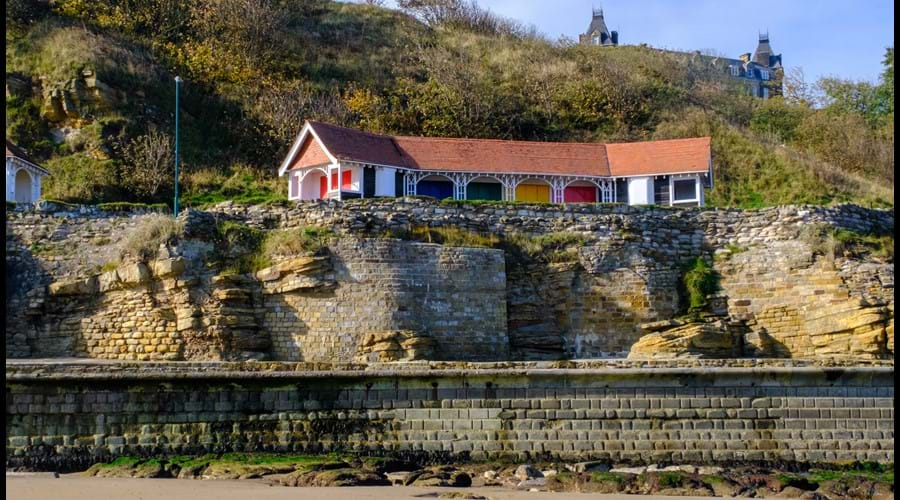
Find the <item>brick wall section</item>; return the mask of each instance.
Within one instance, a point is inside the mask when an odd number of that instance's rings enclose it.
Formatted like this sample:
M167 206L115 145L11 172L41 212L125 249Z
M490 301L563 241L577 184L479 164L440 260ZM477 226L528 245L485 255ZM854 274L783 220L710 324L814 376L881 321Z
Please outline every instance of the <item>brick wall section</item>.
M286 451L303 452L352 451L406 455L432 459L550 459L648 463L719 463L775 461L832 462L849 460L893 462L893 367L821 368L737 368L545 369L386 370L359 372L222 372L210 367L144 376L139 369L101 368L89 376L47 366L42 368L7 365L7 467L22 465L44 468L82 468L94 461L121 455L193 454L214 451Z
M333 291L303 290L265 296L265 313L261 329L271 332L275 359L296 361L352 361L359 343L367 333L408 330L432 337L437 342L436 360L472 360L505 359L509 354L509 342L506 332L506 314L504 258L502 251L490 249L445 247L433 244L415 244L394 240L359 240L344 238L330 248L337 286Z

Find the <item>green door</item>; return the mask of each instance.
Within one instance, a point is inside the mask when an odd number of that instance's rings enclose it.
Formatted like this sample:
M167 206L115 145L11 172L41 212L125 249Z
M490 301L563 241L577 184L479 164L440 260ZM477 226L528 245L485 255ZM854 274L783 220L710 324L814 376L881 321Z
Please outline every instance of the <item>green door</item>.
M498 183L472 182L467 185L466 199L471 200L502 200L502 185Z

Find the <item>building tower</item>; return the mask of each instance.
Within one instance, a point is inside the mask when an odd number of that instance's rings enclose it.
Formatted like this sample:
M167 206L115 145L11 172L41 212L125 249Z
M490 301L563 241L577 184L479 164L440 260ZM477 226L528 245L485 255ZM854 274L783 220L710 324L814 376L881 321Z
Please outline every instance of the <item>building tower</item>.
M604 20L603 10L601 9L593 9L592 14L592 20L587 30L584 34L579 35L579 42L582 44L604 46L618 46L618 31L609 31Z

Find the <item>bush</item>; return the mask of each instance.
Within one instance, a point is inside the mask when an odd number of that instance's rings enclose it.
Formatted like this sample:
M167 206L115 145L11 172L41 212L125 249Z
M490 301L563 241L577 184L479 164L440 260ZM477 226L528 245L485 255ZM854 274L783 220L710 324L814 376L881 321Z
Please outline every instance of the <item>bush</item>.
M226 220L216 224L216 233L218 242L222 244L241 247L248 251L255 251L259 249L265 237L265 232L242 223Z
M156 257L158 253L160 244L171 243L183 234L183 224L170 216L159 214L151 214L141 218L137 226L130 231L123 241L120 255L124 258L130 257L142 261L146 261Z
M51 175L43 179L42 191L45 197L58 199L69 202L84 203L91 203L116 198L118 193L116 170L114 163L110 160L98 160L85 153L78 153L73 155L51 159L45 164Z
M707 305L706 296L717 292L719 287L717 276L713 269L701 257L695 257L689 261L684 267L685 271L683 276L682 283L687 295L688 301L688 312L690 313L698 311Z

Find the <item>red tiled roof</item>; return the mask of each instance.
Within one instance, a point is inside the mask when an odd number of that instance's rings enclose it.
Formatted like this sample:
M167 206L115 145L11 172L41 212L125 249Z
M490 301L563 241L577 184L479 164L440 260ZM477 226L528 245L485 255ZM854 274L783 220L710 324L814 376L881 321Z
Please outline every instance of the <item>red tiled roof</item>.
M709 138L703 138L616 144L519 141L480 139L391 136L370 133L309 120L313 131L330 154L336 159L422 170L445 171L598 176L622 176L707 171L709 163Z
M309 121L315 134L319 137L325 147L335 158L339 159L385 165L403 167L407 166L393 141L392 137L355 130L315 121Z
M439 170L475 172L609 176L609 169L603 144L579 143L554 143L542 142L414 137L395 137L394 141L403 152L408 166L423 170Z
M706 137L694 138L626 143L616 143L606 144L606 150L610 165L610 172L614 176L656 175L695 172L705 172L709 170L710 160L710 138Z

